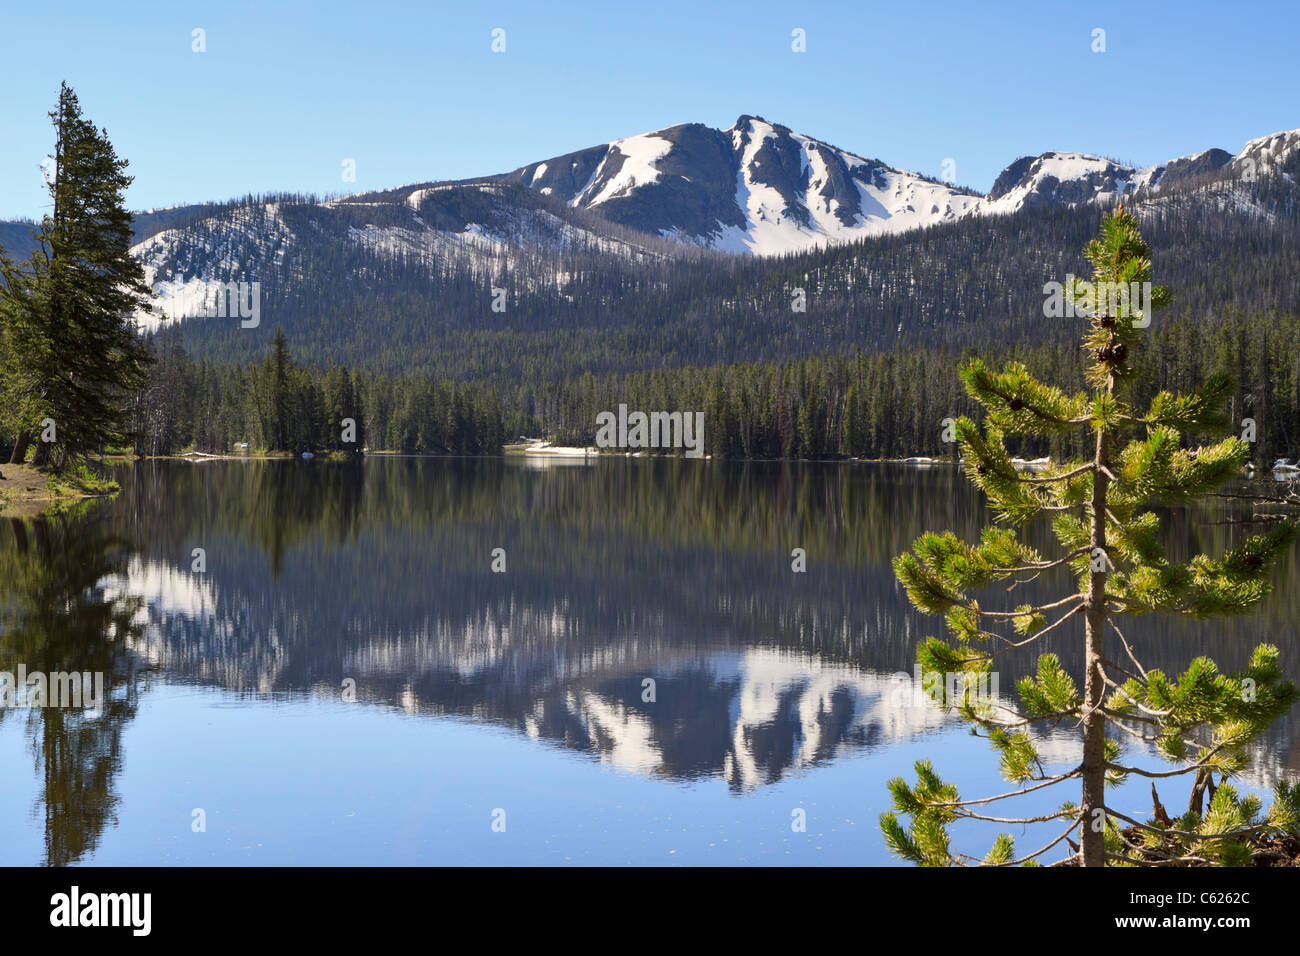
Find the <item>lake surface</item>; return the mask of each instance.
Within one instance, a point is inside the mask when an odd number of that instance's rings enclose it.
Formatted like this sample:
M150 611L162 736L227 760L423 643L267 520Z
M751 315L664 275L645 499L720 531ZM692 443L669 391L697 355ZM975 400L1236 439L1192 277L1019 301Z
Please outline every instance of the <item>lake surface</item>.
M950 528L970 540L991 517L957 468L856 463L799 464L611 459L590 465L478 459L371 458L362 463L271 461L140 464L120 469L121 495L42 519L0 519L0 670L103 672L105 697L97 710L0 707L0 864L892 864L877 828L888 781L925 757L970 797L1007 791L988 744L929 704L897 693L919 638L943 633L942 622L911 611L888 563L923 531ZM1300 680L1300 564L1293 555L1278 571L1279 587L1257 614L1223 623L1138 619L1125 629L1147 668L1179 669L1203 652L1231 670L1263 639L1280 646L1289 676ZM1166 540L1175 558L1232 542L1226 505L1166 511ZM1300 728L1293 710L1256 749L1243 783L1256 790L1300 771ZM1069 784L1003 808L1012 817L1079 798ZM1069 579L1045 577L1001 598L1007 604L1061 595ZM1082 624L1048 642L1078 677ZM1149 786L1134 783L1120 791L1120 807L1142 819L1150 813ZM1001 695L1031 666L1037 650L1000 660ZM957 826L955 848L983 854L995 830ZM1075 739L1064 731L1042 744L1053 762L1077 757ZM1047 842L1017 826L1011 832L1026 851ZM1187 797L1172 783L1161 794L1171 809ZM792 548L806 550L807 572L792 572ZM1046 553L1050 536L1031 530Z

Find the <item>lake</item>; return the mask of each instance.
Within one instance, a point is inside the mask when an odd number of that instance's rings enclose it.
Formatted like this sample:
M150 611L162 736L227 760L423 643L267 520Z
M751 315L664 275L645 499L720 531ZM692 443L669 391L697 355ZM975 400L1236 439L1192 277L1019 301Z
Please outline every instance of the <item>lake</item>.
M279 461L150 462L120 467L121 494L42 519L0 519L0 671L102 673L105 690L95 709L0 707L0 864L799 864L891 864L876 819L888 806L887 781L926 757L968 797L1008 791L989 745L934 706L898 692L919 639L944 633L943 622L911 611L889 564L921 531L951 528L970 541L991 518L980 497L953 465L740 463L614 458L590 464L525 460L374 457L358 463ZM1300 565L1293 554L1278 570L1278 589L1255 614L1223 623L1138 618L1124 629L1146 666L1180 670L1198 653L1228 669L1242 666L1258 640L1278 644L1289 676L1300 680ZM1219 522L1239 510L1220 503L1162 512L1172 557L1225 548L1240 531ZM1294 710L1254 750L1243 784L1257 790L1300 771L1300 731ZM1000 598L1010 605L1064 594L1070 579L1046 575ZM1046 640L1078 677L1083 623ZM1003 807L1011 817L1079 797L1068 785ZM1037 649L1000 658L1001 696L1032 666ZM983 854L996 830L964 824L954 830L956 848ZM1148 782L1122 787L1120 808L1142 819L1151 812ZM1067 727L1042 744L1049 761L1071 761L1079 749ZM1171 808L1186 800L1186 789L1164 783L1161 796ZM1036 830L1014 827L1018 845L1036 849ZM1048 531L1033 527L1029 536L1050 554ZM794 548L806 554L806 572L792 571Z

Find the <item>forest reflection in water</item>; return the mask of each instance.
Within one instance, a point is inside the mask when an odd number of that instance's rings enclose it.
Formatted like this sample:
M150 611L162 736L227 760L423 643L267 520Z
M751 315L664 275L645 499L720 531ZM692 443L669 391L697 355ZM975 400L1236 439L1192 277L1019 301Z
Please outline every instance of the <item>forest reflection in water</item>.
M739 796L859 752L908 746L945 724L935 708L900 704L895 673L912 671L915 643L943 626L912 612L894 580L889 561L923 531L948 528L972 540L991 517L957 468L949 465L725 463L615 458L580 467L537 468L504 459L371 459L356 463L273 461L138 464L120 469L121 495L52 516L0 521L0 670L103 673L107 698L99 710L0 708L0 734L20 723L40 776L36 802L47 864L88 860L118 811L124 730L142 715L140 700L155 684L216 688L246 702L332 700L353 692L359 706L422 719L466 718L639 775L683 782L720 779ZM1205 624L1141 618L1125 630L1149 667L1179 668L1203 652L1227 668L1240 666L1260 639L1279 644L1289 677L1300 678L1298 562L1293 554L1279 570L1278 590L1254 616ZM1172 556L1222 551L1239 531L1220 523L1234 509L1219 503L1167 510L1161 517ZM1290 716L1269 731L1251 771L1259 786L1300 767L1299 731ZM1047 576L1016 591L1015 602L1061 593L1069 578ZM1003 658L1000 684L1004 696L1033 661L1026 653ZM1077 671L1079 635L1063 631L1048 645ZM791 571L794 548L807 553L807 572ZM984 746L971 742L969 760L992 762ZM1052 548L1046 528L1032 528L1034 543ZM493 572L494 552L503 556L505 573Z

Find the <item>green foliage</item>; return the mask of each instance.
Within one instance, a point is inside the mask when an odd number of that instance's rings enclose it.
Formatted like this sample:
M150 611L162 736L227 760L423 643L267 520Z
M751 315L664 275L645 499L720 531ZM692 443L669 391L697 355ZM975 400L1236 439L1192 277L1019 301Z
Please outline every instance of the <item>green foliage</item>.
M942 419L957 419L956 433L985 439L970 417L978 407L957 378L934 377L932 369L962 362L960 351L907 347L877 353L636 372L597 371L559 379L556 366L505 381L488 376L464 382L449 370L392 375L347 366L368 446L409 452L445 449L459 454L496 453L501 442L522 435L551 437L565 444L593 444L596 414L626 401L630 408L697 409L706 413L705 453L721 458L898 458L916 455L950 457L963 446L943 441ZM1256 464L1296 455L1294 422L1300 419L1300 391L1289 356L1300 352L1300 316L1258 314L1248 318L1230 318L1203 323L1160 317L1131 388L1140 407L1166 382L1190 390L1198 375L1219 375L1239 382L1224 405L1256 420L1259 432L1249 451ZM261 370L266 352L247 364L223 364L197 357L190 345L203 337L202 322L191 322L150 336L150 348L159 363L170 363L168 370L153 367L148 385L130 404L131 428L147 453L163 454L187 448L224 453L233 442L250 440L263 446L252 404L252 377ZM1002 434L1008 468L1010 455L1033 458L1049 454L1060 463L1051 473L1066 473L1092 456L1088 433ZM1078 347L1026 343L997 349L1047 378L1084 385L1083 363ZM304 343L301 332L285 327L295 366L310 378L327 404L318 417L334 422L343 417L331 402L330 372L343 366ZM1086 499L1092 485L1086 474L1059 483L1057 499L1078 504ZM1170 420L1191 445L1216 443L1222 436ZM15 435L6 417L0 405L0 449L7 448ZM1005 469L987 479L1012 493L1025 487L999 478ZM1031 520L1037 506L1030 488L1023 520Z
M1077 706L1080 700L1076 684L1061 664L1056 654L1041 654L1038 663L1037 677L1024 677L1016 684L1026 716L1037 717L1068 710Z
M1233 392L1234 386L1233 380L1227 373L1220 371L1212 374L1204 385L1185 394L1177 394L1167 391L1160 391L1152 400L1144 420L1149 426L1165 426L1179 432L1196 432L1222 429L1230 423L1224 409Z
M1034 779L1035 771L1040 768L1039 756L1027 733L1020 731L1012 733L1002 728L993 728L989 736L995 750L999 754L1001 771L1005 778L1014 782L1025 782Z
M1013 838L1007 834L999 834L984 861L988 865L1005 865L1013 860L1015 853L1015 846Z
M16 438L19 449L43 431L42 421L53 421L56 440L36 442L33 463L63 467L105 446L125 441L123 404L127 395L145 383L147 355L137 333L134 314L148 311L150 293L141 264L131 254L132 222L122 197L132 179L104 133L83 117L75 93L64 83L55 110L50 113L57 137L47 182L52 207L36 234L37 249L22 268L0 257L0 378L6 427Z
M973 359L959 372L969 394L986 409L988 425L1007 435L1034 434L1054 430L1067 430L1077 426L1079 420L1086 412L1088 403L1085 394L1068 396L1059 389L1042 384L1033 378L1026 366L1018 362L1010 362L1002 373L991 372L979 359Z
M893 810L880 815L880 824L891 850L911 862L927 867L948 866L952 861L947 825L957 817L952 805L960 801L960 796L955 786L945 782L936 774L929 760L921 760L914 765L918 783L911 787L901 778L893 778L887 784L892 800ZM898 818L900 814L911 818L906 828Z
M918 660L926 670L965 672L992 667L992 638L1019 647L1075 620L1086 621L1083 693L1057 654L1040 654L1036 675L1018 680L1019 712L992 702L955 708L964 718L985 729L1007 780L1036 789L1080 778L1085 801L1053 818L1072 821L1058 840L1101 813L1107 826L1079 832L1081 850L1065 860L1088 864L1202 863L1242 866L1251 863L1263 805L1256 797L1241 797L1227 781L1247 765L1247 745L1296 702L1297 687L1283 679L1276 647L1260 645L1241 674L1224 675L1209 658L1195 658L1175 680L1158 670L1145 672L1119 634L1137 674L1120 667L1097 650L1107 629L1126 614L1163 613L1203 618L1248 611L1270 591L1270 570L1296 539L1297 521L1278 518L1267 532L1243 538L1218 558L1203 554L1172 563L1160 543L1160 522L1153 505L1185 503L1218 489L1235 475L1250 455L1249 444L1234 435L1192 445L1189 436L1225 426L1224 405L1235 394L1228 376L1218 373L1186 394L1165 389L1151 396L1147 413L1137 416L1129 399L1142 375L1138 351L1152 312L1170 302L1169 290L1151 286L1150 251L1132 214L1120 208L1104 218L1100 234L1084 251L1093 268L1092 283L1076 283L1067 291L1080 300L1091 296L1083 339L1092 393L1070 393L1038 382L1023 363L1011 361L998 373L972 358L960 370L967 391L986 411L982 429L965 415L954 423L971 482L985 494L1000 520L1017 526L1048 516L1063 553L1049 561L1021 543L1011 528L987 528L977 545L967 545L950 532L928 532L895 561L895 571L913 605L926 613L943 613L955 646L931 637L918 644ZM895 810L883 824L890 847L907 859L927 865L1007 863L1011 844L1001 838L982 861L953 857L946 830L964 812L939 812L921 796L936 778L930 766L914 790L894 780ZM1125 751L1138 737L1194 783L1182 826L1169 826L1155 791L1156 823L1123 829L1124 817L1099 797L1141 769L1124 765ZM975 593L998 581L1042 576L1056 568L1073 573L1079 586L1054 603L985 609ZM1092 455L1030 473L1015 467L1005 437L1058 439L1067 431L1090 436ZM1049 776L1034 745L1032 725L1046 721L1057 727L1067 718L1084 729L1084 760L1070 771ZM1299 807L1291 785L1279 789L1268 824L1294 826ZM895 814L911 813L914 826L904 832ZM1121 291L1107 302L1095 294L1108 286ZM1015 639L992 632L1008 626Z

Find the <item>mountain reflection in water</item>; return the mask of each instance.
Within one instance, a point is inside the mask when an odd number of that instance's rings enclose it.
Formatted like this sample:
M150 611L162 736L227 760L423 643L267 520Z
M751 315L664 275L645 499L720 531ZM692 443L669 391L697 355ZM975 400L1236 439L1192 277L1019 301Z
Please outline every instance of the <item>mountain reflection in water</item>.
M55 517L0 521L0 669L103 671L109 700L100 712L0 709L0 734L19 722L38 766L45 863L88 860L120 807L114 784L123 760L123 734L155 685L212 687L247 701L338 701L355 692L356 706L430 721L452 717L488 724L633 774L690 783L717 779L739 797L860 752L886 752L951 726L936 708L898 693L918 640L943 628L909 609L888 562L924 530L948 528L971 540L991 517L956 468L862 464L786 465L616 459L578 468L529 469L504 460L369 459L363 463L279 462L146 463L121 470L122 494ZM1227 668L1241 667L1258 639L1277 643L1290 677L1300 678L1296 558L1281 567L1279 588L1256 615L1224 623L1138 619L1125 630L1149 667L1179 668L1203 652ZM1233 540L1217 506L1172 509L1163 516L1171 555L1221 550ZM1294 716L1277 723L1257 749L1248 781L1260 787L1300 765ZM1003 697L1034 660L1025 653L1001 659ZM1048 646L1077 671L1080 635L1062 631ZM1043 578L1016 592L1016 602L1059 593L1067 578ZM1065 733L1044 748L1052 759L1070 759L1076 746ZM993 763L985 745L971 740L969 760ZM807 573L792 573L790 551L807 552ZM506 551L507 572L490 571L495 548ZM206 571L191 570L195 548L203 548ZM863 778L860 788L883 790L884 779ZM1045 528L1034 528L1037 544L1052 547Z

